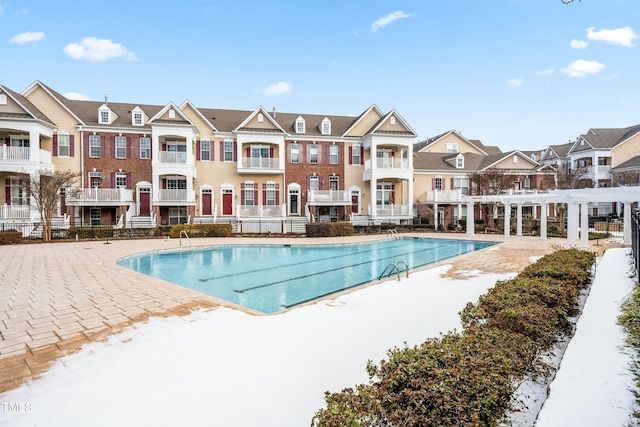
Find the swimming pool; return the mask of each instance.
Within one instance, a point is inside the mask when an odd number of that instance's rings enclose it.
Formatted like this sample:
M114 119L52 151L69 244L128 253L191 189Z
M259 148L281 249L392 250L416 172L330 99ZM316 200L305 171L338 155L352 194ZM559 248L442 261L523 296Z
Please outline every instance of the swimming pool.
M377 281L381 273L391 264L397 264L403 272L405 262L410 270L496 244L492 242L415 238L398 238L366 243L331 245L236 245L216 246L199 249L148 253L119 260L118 265L267 314L271 314L333 294Z

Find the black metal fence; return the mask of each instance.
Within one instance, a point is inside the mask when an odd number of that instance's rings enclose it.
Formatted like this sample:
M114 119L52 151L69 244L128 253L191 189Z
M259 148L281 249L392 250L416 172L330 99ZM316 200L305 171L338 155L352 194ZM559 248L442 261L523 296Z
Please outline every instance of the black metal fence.
M632 251L632 255L634 262L634 269L636 281L640 281L640 209L636 209L632 211L631 222L631 234L632 240L631 245Z

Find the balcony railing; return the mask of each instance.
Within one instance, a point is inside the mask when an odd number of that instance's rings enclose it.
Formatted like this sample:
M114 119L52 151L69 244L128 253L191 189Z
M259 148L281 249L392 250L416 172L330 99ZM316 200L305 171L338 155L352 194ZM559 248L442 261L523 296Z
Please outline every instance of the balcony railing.
M400 159L390 158L376 158L375 161L375 169L405 169L409 168L409 160L401 158ZM372 164L371 159L365 161L365 169L370 169Z
M158 201L169 201L186 202L188 199L188 190L184 189L160 189L155 191L157 191Z
M85 188L72 191L67 194L67 201L70 202L121 202L128 203L133 201L133 190L121 188Z
M462 190L434 190L432 191L427 191L426 200L428 202L439 202L446 203L459 202L462 194Z
M187 163L187 153L185 152L163 151L159 151L159 162L164 163L183 164Z
M0 206L0 219L29 219L31 215L31 209L29 205L11 205L5 204Z
M0 146L0 160L19 161L28 161L29 159L30 148L28 147Z
M236 211L236 216L240 218L243 217L283 217L285 210L285 205L238 205Z
M242 167L249 169L278 169L279 165L279 158L255 157L242 157Z
M376 216L405 216L410 214L409 209L409 205L403 205L389 204L391 205L376 206Z
M349 190L308 190L308 203L316 203L320 202L335 203L351 203L351 195Z

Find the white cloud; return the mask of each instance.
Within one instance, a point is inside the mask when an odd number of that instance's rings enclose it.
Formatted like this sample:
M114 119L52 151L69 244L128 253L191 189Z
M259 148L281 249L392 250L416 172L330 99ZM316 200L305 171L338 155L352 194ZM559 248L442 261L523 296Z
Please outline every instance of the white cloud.
M77 92L68 92L63 94L67 99L73 100L77 100L88 101L92 99L87 95Z
M37 42L42 40L46 37L44 32L33 32L29 31L27 32L18 34L11 38L9 42L19 44L24 44L32 42Z
M115 43L108 39L98 39L94 37L88 37L82 39L80 43L71 43L64 47L63 51L69 56L74 59L83 59L92 62L103 62L109 59L120 57L125 57L128 61L137 60L135 54L119 43Z
M587 48L588 44L588 42L587 42L574 39L570 42L570 47L574 49L583 49Z
M605 30L595 31L594 27L587 28L587 38L591 40L603 41L606 43L620 45L626 47L634 47L633 40L639 37L630 26L620 28L611 30Z
M511 79L507 81L507 84L512 87L519 87L522 85L523 81L522 79L518 78L514 79Z
M402 11L396 11L373 22L372 27L371 25L370 31L375 32L380 29L399 19L412 17L411 15L406 13Z
M551 75L556 71L552 68L550 69L542 70L538 71L534 71L537 76L544 76Z
M292 86L286 82L281 81L276 83L272 84L261 90L259 92L263 93L267 95L278 95L290 92L292 90Z
M605 65L596 61L589 61L580 59L571 63L568 67L561 70L562 73L566 74L571 77L584 77L591 74L597 74L605 68Z

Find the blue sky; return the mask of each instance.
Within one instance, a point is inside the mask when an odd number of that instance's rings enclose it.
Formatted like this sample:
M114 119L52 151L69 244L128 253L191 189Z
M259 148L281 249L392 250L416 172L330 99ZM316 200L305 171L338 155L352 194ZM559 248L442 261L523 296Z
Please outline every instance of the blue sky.
M506 0L294 1L235 2L209 0L148 2L112 0L108 2L0 0L0 56L3 60L0 83L19 92L37 79L69 97L101 101L107 93L110 101L149 104L181 103L187 99L201 107L253 110L259 106L284 112L336 115L358 115L375 103L385 112L395 108L419 134L418 141L454 129L466 136L506 150L531 150L568 142L593 127L624 127L640 123L639 0L583 0L564 5L561 0Z

